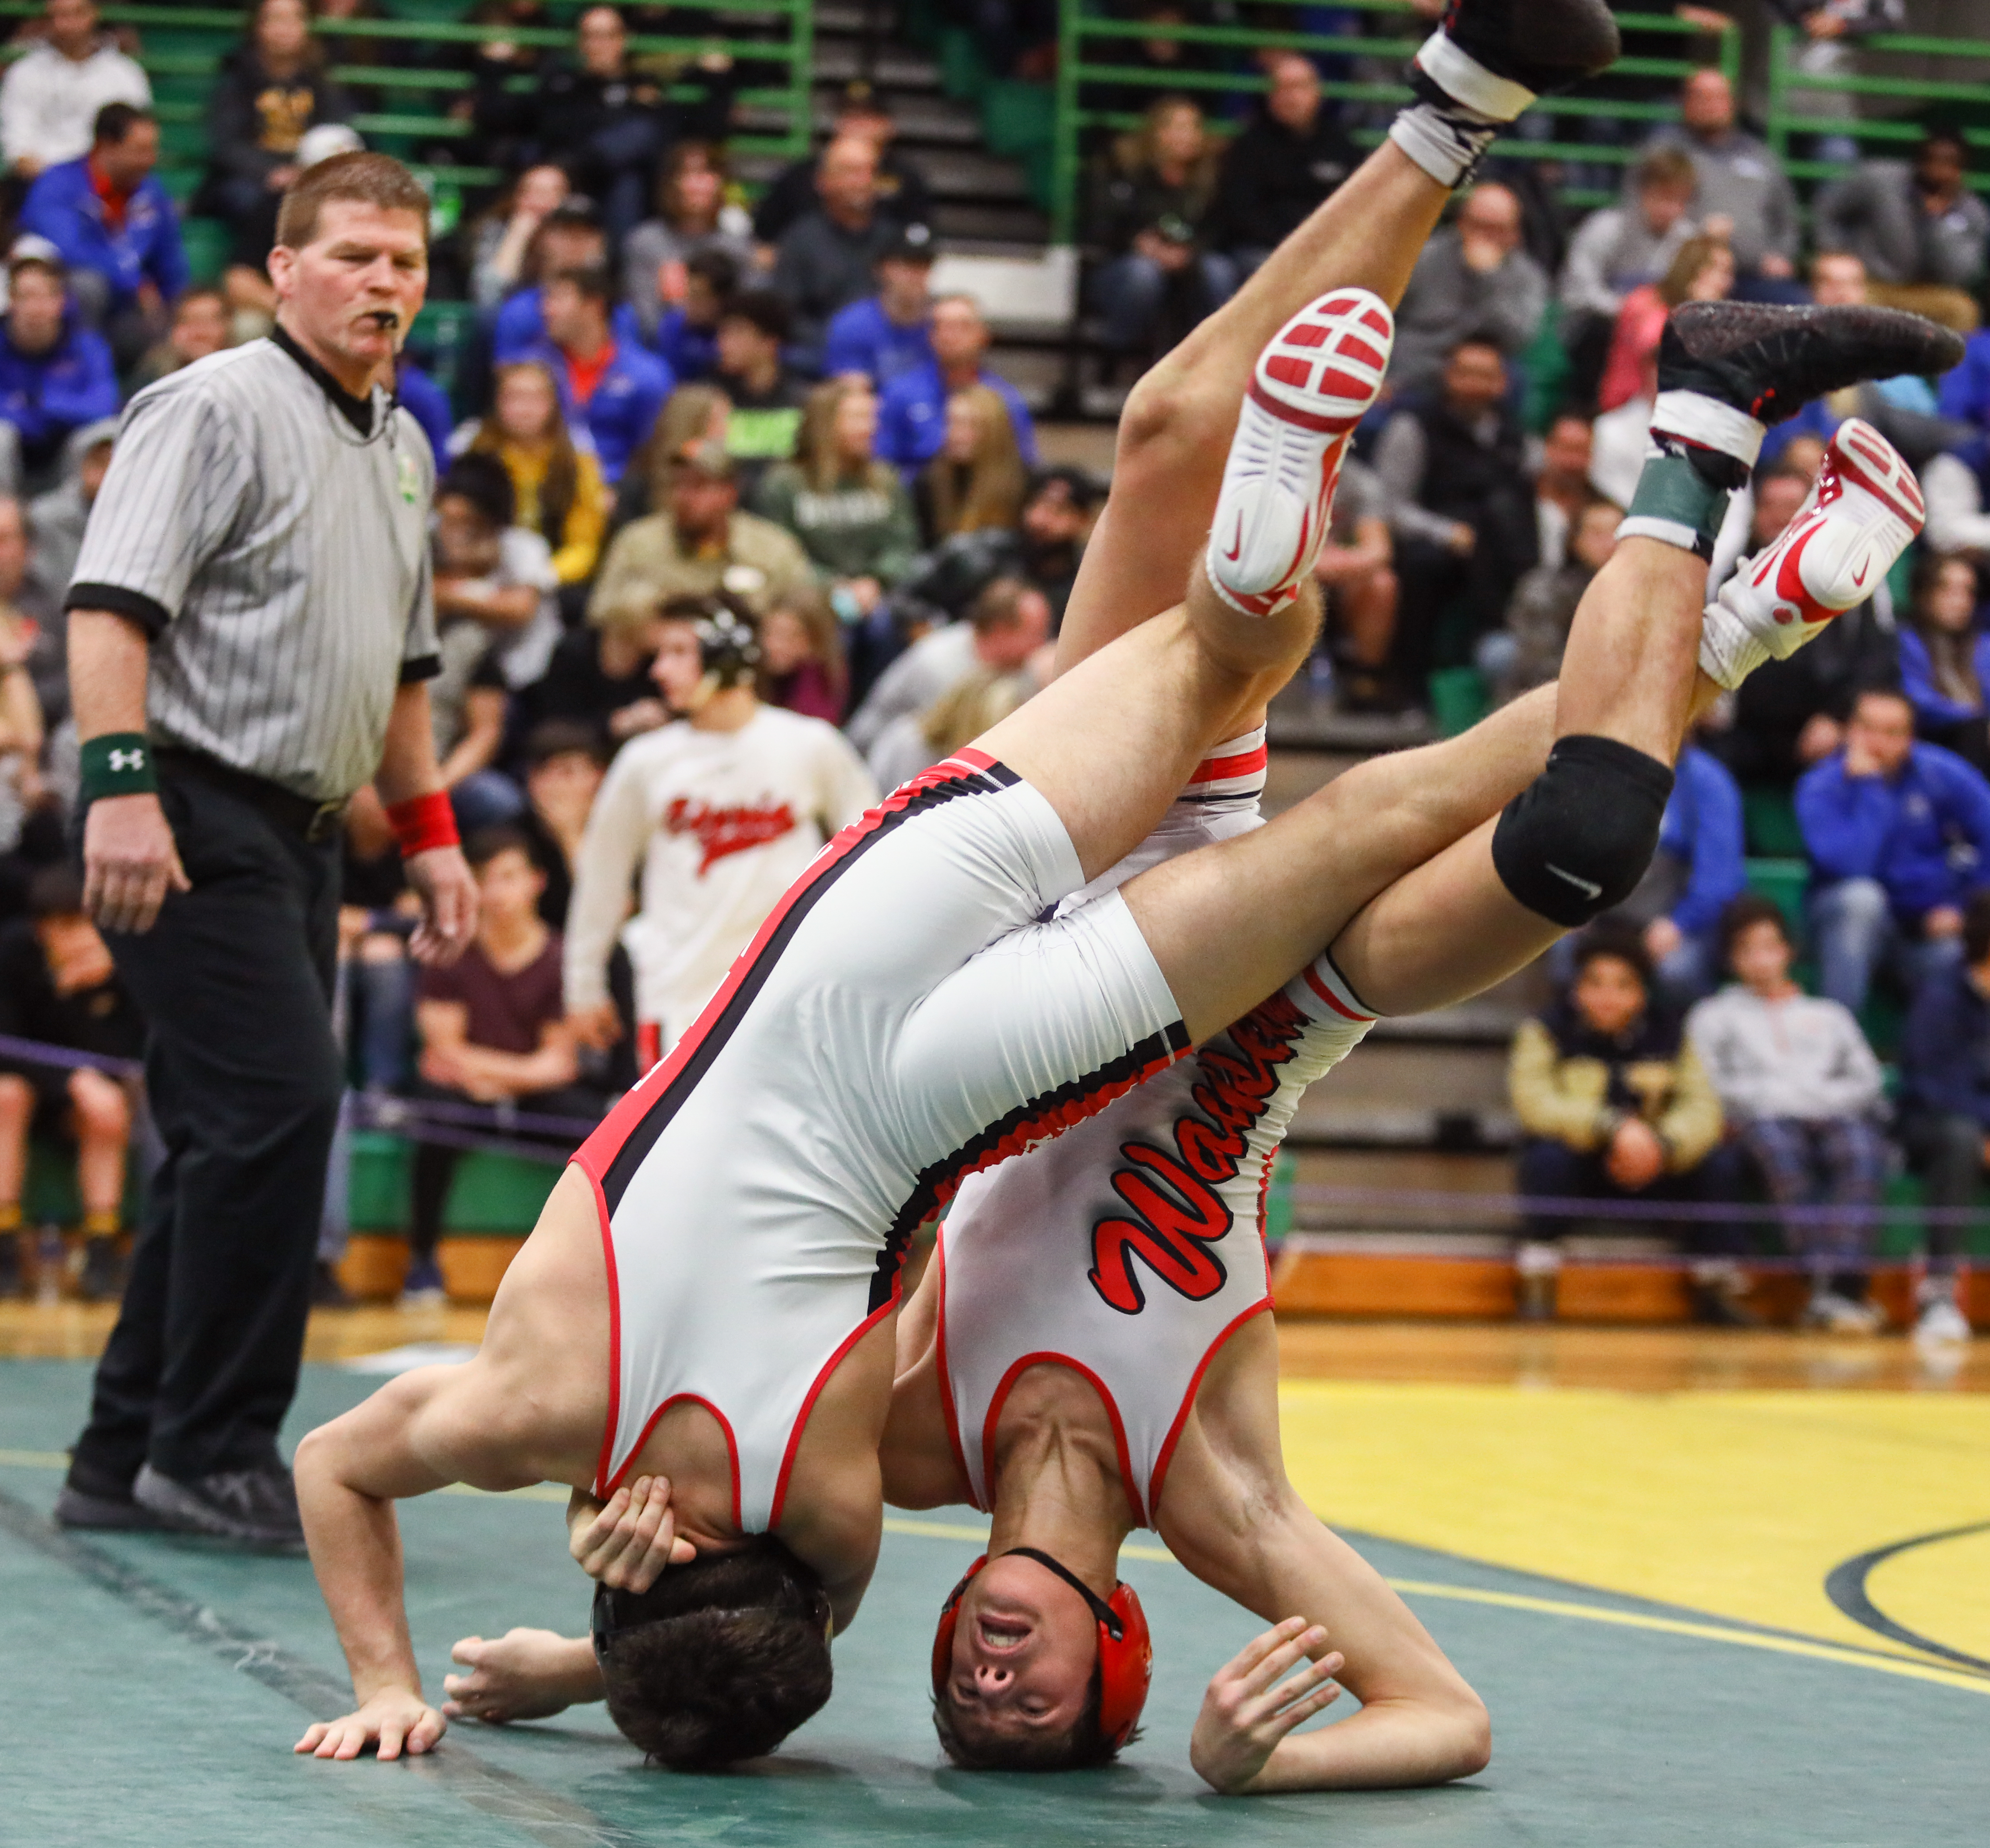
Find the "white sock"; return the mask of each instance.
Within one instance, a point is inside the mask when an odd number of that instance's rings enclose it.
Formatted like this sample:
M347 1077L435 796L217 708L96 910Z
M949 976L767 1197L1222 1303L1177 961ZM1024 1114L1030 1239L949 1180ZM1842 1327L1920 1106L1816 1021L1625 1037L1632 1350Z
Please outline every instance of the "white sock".
M1455 188L1467 180L1502 126L1513 120L1537 99L1526 87L1487 70L1455 43L1441 26L1419 49L1413 68L1413 81L1422 99L1399 113L1389 131L1390 137L1424 172L1446 188Z

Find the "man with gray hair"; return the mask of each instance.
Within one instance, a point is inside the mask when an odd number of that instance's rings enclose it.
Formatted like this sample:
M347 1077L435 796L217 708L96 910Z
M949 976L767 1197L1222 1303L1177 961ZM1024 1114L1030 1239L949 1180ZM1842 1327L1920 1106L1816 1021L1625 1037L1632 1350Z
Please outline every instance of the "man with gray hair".
M1489 182L1476 186L1464 196L1453 224L1433 236L1419 258L1400 307L1391 380L1397 395L1430 391L1436 386L1448 356L1460 342L1471 337L1494 345L1509 363L1520 356L1539 327L1549 297L1549 279L1540 264L1522 247L1522 214L1516 195L1503 185Z

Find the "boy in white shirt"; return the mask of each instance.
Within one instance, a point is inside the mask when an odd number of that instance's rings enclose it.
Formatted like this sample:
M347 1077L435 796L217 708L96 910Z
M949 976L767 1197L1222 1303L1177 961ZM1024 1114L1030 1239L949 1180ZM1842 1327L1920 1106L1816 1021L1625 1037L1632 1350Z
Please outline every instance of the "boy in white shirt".
M1786 921L1774 902L1751 893L1735 899L1721 918L1723 959L1737 980L1691 1010L1686 1029L1722 1104L1779 1209L1817 1205L1842 1209L1831 1218L1784 1225L1785 1242L1809 1261L1813 1286L1805 1323L1839 1332L1876 1333L1884 1318L1866 1297L1866 1275L1887 1160L1886 1142L1875 1119L1882 1094L1881 1070L1856 1019L1840 1002L1805 995L1788 974L1795 952Z
M592 810L579 851L565 936L565 1003L583 1040L604 1047L619 1032L606 969L637 866L642 868L640 907L625 935L637 974L637 1067L652 1066L692 1023L773 907L826 841L877 802L878 793L860 757L832 725L762 703L754 690L759 647L752 618L742 605L723 595L670 599L654 625L656 649L651 673L674 721L629 742L613 761Z

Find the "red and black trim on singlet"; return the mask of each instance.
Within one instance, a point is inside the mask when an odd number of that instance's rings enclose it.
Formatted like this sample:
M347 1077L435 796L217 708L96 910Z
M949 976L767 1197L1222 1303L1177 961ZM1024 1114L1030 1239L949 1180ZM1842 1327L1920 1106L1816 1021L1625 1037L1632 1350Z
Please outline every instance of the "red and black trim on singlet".
M634 1175L664 1130L729 1041L785 951L822 895L873 845L912 818L963 797L996 793L1021 781L1017 774L984 753L967 748L912 779L834 837L783 896L698 1019L666 1060L626 1096L572 1158L598 1187L604 1229ZM873 1313L891 1300L905 1250L916 1228L949 1200L961 1180L1094 1113L1190 1049L1186 1027L1178 1021L1096 1071L1019 1106L918 1177L912 1194L892 1221L870 1294Z

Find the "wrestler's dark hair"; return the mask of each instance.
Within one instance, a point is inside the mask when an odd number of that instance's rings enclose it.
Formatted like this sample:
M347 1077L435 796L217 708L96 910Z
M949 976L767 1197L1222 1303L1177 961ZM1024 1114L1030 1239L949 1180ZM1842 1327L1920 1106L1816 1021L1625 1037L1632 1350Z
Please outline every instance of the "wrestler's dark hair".
M1033 1731L1020 1736L999 1736L981 1723L979 1716L956 1707L948 1689L933 1697L933 1720L942 1747L953 1763L963 1768L1034 1772L1094 1768L1112 1762L1119 1750L1102 1730L1102 1675L1095 1660L1084 1707L1072 1728L1058 1735Z
M608 1711L623 1734L651 1759L672 1770L707 1771L766 1754L827 1702L832 1687L827 1600L818 1575L773 1536L762 1534L736 1551L701 1555L691 1564L669 1568L640 1602L637 1620L615 1633L601 1662Z

